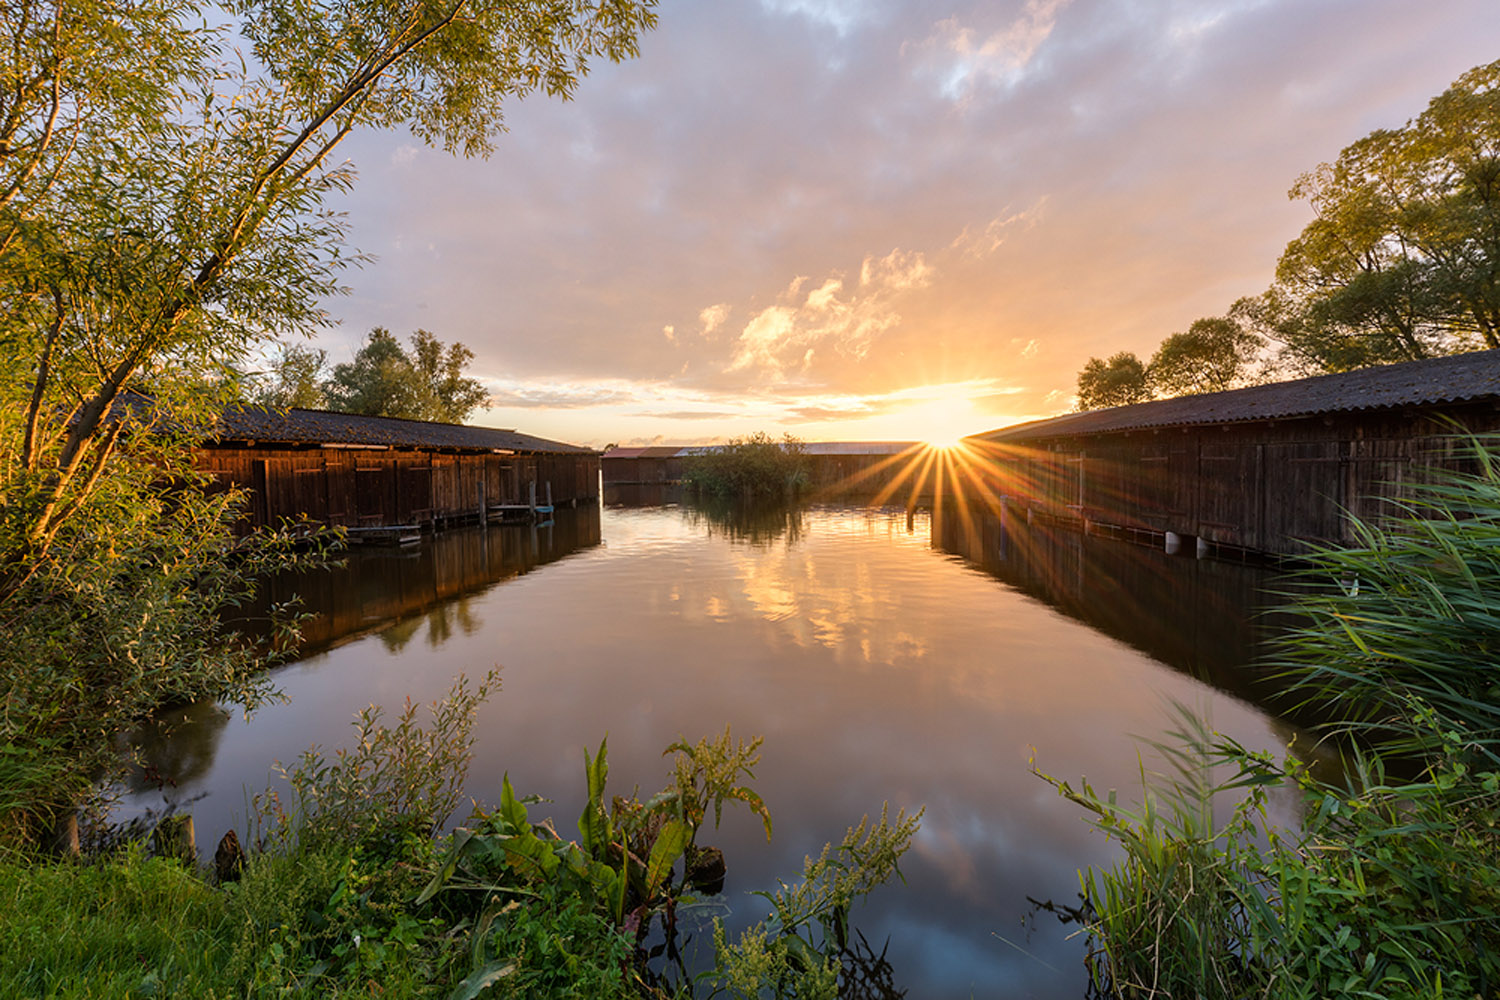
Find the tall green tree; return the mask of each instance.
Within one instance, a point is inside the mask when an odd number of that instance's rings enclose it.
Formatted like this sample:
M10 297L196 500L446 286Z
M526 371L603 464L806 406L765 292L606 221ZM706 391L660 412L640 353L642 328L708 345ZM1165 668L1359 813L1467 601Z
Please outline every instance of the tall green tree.
M1147 378L1155 395L1176 396L1229 390L1246 384L1255 358L1264 343L1261 337L1245 329L1232 317L1214 317L1195 320L1187 331L1171 335L1162 341L1147 367Z
M212 637L213 602L234 596L204 584L222 570L233 499L192 491L191 440L211 420L267 338L315 327L345 263L344 223L327 202L355 180L333 153L355 129L407 127L425 141L468 155L487 155L504 124L503 103L536 92L567 98L594 58L626 59L655 20L654 0L360 0L310 9L298 0L234 0L210 10L182 0L14 0L0 11L0 502L0 611L9 657L0 681L0 738L24 755L67 762L76 775L109 754L109 737L164 698L246 694L254 685L245 663Z
M461 343L445 345L429 332L420 329L410 338L411 350L407 352L387 329L378 326L371 331L351 362L335 366L324 390L334 409L350 413L460 423L489 398L480 381L463 375L474 354Z
M327 352L307 345L287 343L272 360L267 371L261 373L258 387L251 397L255 403L279 409L295 408L320 409L326 405L327 398L324 386L327 375Z
M1286 248L1278 264L1276 282L1259 307L1267 329L1285 344L1293 362L1323 370L1339 370L1500 345L1500 61L1468 71L1402 128L1376 131L1344 149L1336 160L1300 177L1290 194L1311 204L1316 217Z
M1091 357L1079 373L1077 379L1077 409L1086 410L1126 405L1150 400L1151 396L1146 367L1133 352L1124 351L1114 354L1107 360Z

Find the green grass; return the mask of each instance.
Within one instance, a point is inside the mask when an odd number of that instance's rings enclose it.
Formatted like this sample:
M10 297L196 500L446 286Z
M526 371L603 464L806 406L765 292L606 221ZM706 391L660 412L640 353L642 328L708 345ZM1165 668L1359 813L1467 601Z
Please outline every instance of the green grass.
M159 995L230 996L231 986L225 976L234 933L233 900L175 862L147 858L134 851L91 866L72 862L28 864L13 858L0 866L0 990L11 996L72 998Z

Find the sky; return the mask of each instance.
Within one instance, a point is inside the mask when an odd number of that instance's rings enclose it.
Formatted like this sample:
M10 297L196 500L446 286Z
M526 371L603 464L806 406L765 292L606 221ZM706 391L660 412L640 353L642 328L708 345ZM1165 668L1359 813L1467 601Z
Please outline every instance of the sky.
M706 443L760 431L808 440L944 440L1070 410L1077 370L1090 358L1128 349L1147 358L1162 338L1269 286L1278 254L1311 216L1286 194L1296 178L1375 128L1402 126L1466 69L1500 58L1500 3L1487 0L707 0L661 0L658 24L632 62L595 64L570 103L536 97L514 104L490 159L456 159L399 131L356 135L344 147L359 176L338 208L348 214L351 244L373 260L344 276L349 292L324 304L337 325L316 337L333 362L348 360L369 328L381 325L404 338L419 327L474 350L471 368L493 397L470 421L591 446Z

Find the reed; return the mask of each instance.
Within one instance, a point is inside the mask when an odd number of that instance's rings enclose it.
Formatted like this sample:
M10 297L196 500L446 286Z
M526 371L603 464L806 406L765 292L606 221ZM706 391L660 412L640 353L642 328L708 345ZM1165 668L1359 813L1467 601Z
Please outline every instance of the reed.
M1324 780L1291 754L1282 762L1221 737L1179 707L1179 725L1155 748L1172 764L1164 775L1142 774L1144 804L1124 807L1115 795L1045 777L1125 850L1118 865L1081 872L1093 945L1089 960L1095 987L1105 994L1133 998L1492 997L1500 984L1500 662L1500 440L1468 439L1474 462L1470 472L1431 474L1378 523L1355 523L1357 547L1316 551L1287 592L1288 607L1301 621L1274 644L1269 659L1301 701L1333 718L1326 730L1351 740L1343 779ZM1267 819L1267 799L1288 792L1301 797L1302 821L1290 830Z

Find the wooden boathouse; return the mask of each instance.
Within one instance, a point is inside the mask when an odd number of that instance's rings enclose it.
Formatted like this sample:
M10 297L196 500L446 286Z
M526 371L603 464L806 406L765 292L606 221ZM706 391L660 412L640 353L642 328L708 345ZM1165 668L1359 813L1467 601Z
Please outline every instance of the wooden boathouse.
M1067 415L996 430L964 439L977 471L957 497L964 504L1073 523L1087 531L1133 535L1204 554L1217 548L1284 556L1307 551L1310 544L1352 542L1346 511L1366 520L1376 519L1429 468L1461 468L1466 451L1461 434L1500 431L1500 351L1486 351Z
M311 410L244 407L228 411L198 448L196 466L222 484L249 488L251 498L241 530L300 518L383 536L396 529L406 533L466 522L479 522L598 500L599 453L594 450L535 437L510 430Z

